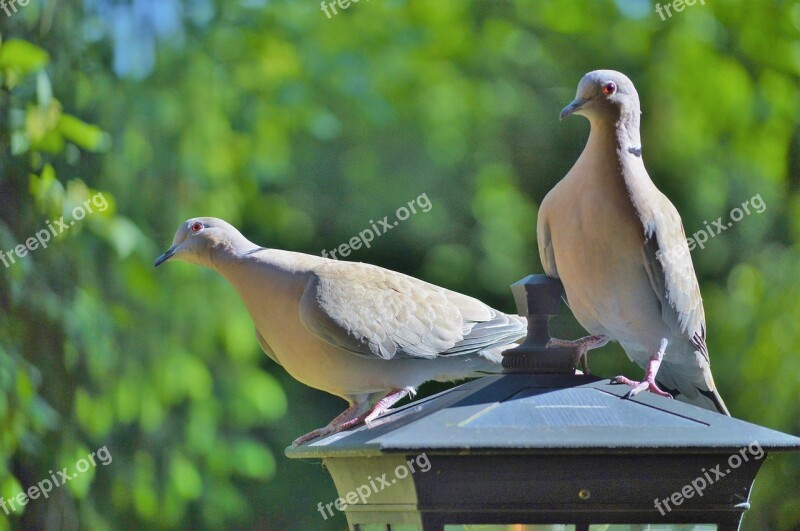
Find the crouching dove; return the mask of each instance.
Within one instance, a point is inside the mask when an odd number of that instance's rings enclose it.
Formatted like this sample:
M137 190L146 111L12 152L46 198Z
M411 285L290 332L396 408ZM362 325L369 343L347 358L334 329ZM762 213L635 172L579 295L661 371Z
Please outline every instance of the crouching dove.
M612 381L632 386L628 398L646 390L729 415L728 411L716 389L710 369L703 304L680 216L670 201L654 185L643 164L640 135L640 104L634 85L624 74L609 70L598 70L586 74L579 83L576 97L561 113L562 119L574 114L584 115L591 124L590 135L582 154L569 172L544 198L538 216L537 233L540 256L546 275L563 281L568 304L579 323L593 335L576 341L552 340L555 345L578 347L584 368L586 352L611 340L618 341L630 359L647 371L642 382L619 376Z
M177 231L171 247L155 261L155 267L171 259L204 265L223 275L237 291L254 322L258 341L264 352L301 383L344 398L350 406L326 426L294 440L295 446L375 419L400 399L415 393L418 386L429 380L449 381L476 376L483 372L499 372L502 351L526 334L526 320L497 311L475 299L390 270L363 263L341 262L311 255L261 247L249 241L235 227L217 218L201 217L185 221Z

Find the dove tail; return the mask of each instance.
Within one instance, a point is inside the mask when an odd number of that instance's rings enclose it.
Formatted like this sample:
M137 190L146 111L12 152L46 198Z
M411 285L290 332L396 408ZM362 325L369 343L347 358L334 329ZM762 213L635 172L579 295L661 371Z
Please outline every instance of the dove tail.
M731 416L730 413L720 395L716 389L710 391L706 391L698 390L700 394L712 401L715 406L717 411L722 414L729 416Z
M667 378L657 379L658 386L672 394L674 398L689 404L720 413L727 416L731 416L730 413L720 395L716 389L708 391L700 389L692 384L690 389L692 392L683 393L673 385L669 385L663 381ZM659 376L665 376L660 374Z

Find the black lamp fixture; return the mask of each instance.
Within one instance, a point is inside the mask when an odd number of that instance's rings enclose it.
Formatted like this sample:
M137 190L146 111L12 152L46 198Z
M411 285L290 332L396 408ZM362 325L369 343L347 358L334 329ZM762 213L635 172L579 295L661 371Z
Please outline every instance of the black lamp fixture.
M549 318L557 313L563 291L560 281L534 274L512 285L520 315L528 317L529 331L525 343L504 353L504 374L484 377L400 408L376 420L370 429L363 427L285 450L288 458L321 459L333 477L340 498L315 506L324 520L344 510L351 531L478 531L525 530L628 531L646 523L661 531L676 529L736 531L749 504L751 486L768 452L800 450L799 438L649 393L623 400L627 389L590 375L576 374L573 349L547 347Z

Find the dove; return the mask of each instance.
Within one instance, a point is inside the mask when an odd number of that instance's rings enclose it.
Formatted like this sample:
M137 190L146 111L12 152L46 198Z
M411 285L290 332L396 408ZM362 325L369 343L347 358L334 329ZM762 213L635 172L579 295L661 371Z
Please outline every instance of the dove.
M504 314L473 298L428 283L400 273L369 264L339 261L312 255L262 247L249 241L234 227L221 219L202 217L187 220L178 228L171 247L154 261L156 267L172 259L205 266L221 274L238 293L255 324L255 333L262 350L298 381L347 400L349 407L324 427L296 439L293 446L372 421L404 397L415 394L418 387L426 381L452 381L500 371L501 352L526 335L527 321L519 316Z
M584 369L588 369L585 352L612 340L619 342L629 358L645 370L644 380L636 381L619 375L611 381L631 386L628 398L646 390L659 395L671 397L727 415L728 411L716 388L710 368L703 303L680 216L670 200L658 190L645 169L640 136L640 105L637 92L631 80L623 74L612 70L598 70L587 73L580 81L575 99L561 111L561 120L573 114L585 116L590 121L590 134L584 150L569 172L543 199L538 215L537 237L541 262L547 275L561 280L565 288L566 302L579 323L592 335L575 341L553 340L554 345L576 347Z

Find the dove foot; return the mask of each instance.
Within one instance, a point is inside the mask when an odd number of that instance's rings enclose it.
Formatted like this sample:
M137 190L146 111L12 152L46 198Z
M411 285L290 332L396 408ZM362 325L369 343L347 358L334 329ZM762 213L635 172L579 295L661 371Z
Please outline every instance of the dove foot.
M608 343L609 339L606 335L594 335L574 340L566 340L551 338L545 347L556 347L571 348L575 349L575 356L573 364L577 367L579 363L584 374L590 374L587 355L588 351L597 348L601 347Z
M623 376L617 376L611 379L611 383L628 385L633 388L623 398L631 398L646 390L657 395L669 398L673 398L671 394L660 389L656 383L656 376L666 349L667 342L664 338L658 351L650 357L645 375L642 381L631 380Z
M416 390L413 386L401 389L393 390L372 407L365 411L367 404L355 403L325 426L295 439L292 443L292 447L351 428L363 423L369 427L374 420L387 411L393 405L406 396L416 394Z
M368 413L364 411L367 405L362 403L353 403L344 412L335 418L327 426L315 430L295 439L292 443L292 448L311 440L327 436L360 424Z
M389 410L390 407L405 397L410 395L412 398L416 393L416 389L413 387L408 387L390 392L389 394L378 402L366 416L364 421L368 428L373 421L385 412Z
M624 398L631 398L639 394L644 391L648 391L660 396L663 396L669 398L673 398L671 394L660 389L654 381L645 380L640 382L640 381L631 380L621 375L611 379L611 383L616 384L625 384L633 388L626 394Z

